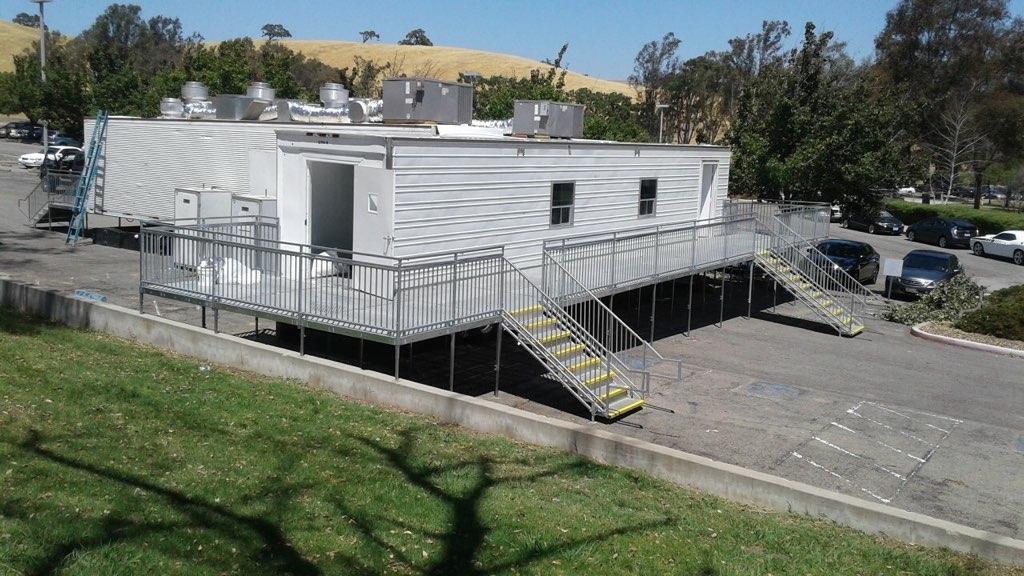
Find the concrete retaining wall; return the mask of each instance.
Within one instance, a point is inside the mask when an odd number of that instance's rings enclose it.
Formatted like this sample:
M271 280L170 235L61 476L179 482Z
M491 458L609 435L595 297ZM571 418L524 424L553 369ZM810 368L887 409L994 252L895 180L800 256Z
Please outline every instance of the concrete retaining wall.
M80 328L100 331L226 366L242 368L265 375L302 380L359 401L416 412L482 432L500 434L513 439L572 452L601 463L628 468L740 502L827 519L867 532L884 534L914 544L945 547L1000 562L1024 565L1024 541L882 505L612 433L598 425L565 422L471 397L321 359L156 317L108 304L86 301L25 285L0 277L0 306Z

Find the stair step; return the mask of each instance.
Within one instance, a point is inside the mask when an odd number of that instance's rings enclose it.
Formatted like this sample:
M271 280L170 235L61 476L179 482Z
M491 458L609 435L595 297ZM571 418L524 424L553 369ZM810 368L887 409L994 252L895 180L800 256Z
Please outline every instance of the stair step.
M537 328L541 328L557 324L557 320L553 318L544 318L542 319L533 321L526 324L525 327L526 329L531 331Z
M533 313L541 312L544 310L543 306L539 304L529 306L510 311L509 314L513 316L520 316Z
M609 419L613 419L638 409L642 407L645 403L643 399L634 399L627 397L615 403L609 409L606 415Z
M566 366L567 369L573 372L577 372L584 369L597 365L601 364L601 358L592 357L585 360L575 363Z
M585 344L579 343L552 352L555 357L564 359L585 350L586 348Z
M614 399L627 393L627 389L622 387L609 387L604 394L599 394L598 397L601 401L608 402ZM597 393L599 390L592 390L592 392Z
M595 377L593 377L588 379L583 382L585 386L586 386L592 390L595 386L615 377L617 372L613 371L610 371L606 373Z
M567 331L559 331L559 332L549 335L543 337L537 338L538 342L545 346L556 341L567 338L571 336L571 333Z

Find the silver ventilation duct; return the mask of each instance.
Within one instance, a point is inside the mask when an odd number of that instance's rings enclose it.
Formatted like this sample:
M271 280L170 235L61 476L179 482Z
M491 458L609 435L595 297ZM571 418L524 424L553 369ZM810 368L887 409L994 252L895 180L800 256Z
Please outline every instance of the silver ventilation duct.
M186 103L190 103L209 100L209 93L207 88L203 83L196 81L188 81L181 87L181 98Z
M348 106L350 119L354 123L363 123L373 121L381 121L383 112L383 100L367 99L351 99Z
M228 94L224 94L214 97L214 103L215 115L217 119L226 120L258 120L262 112L271 104L271 100L259 99L244 95Z
M348 105L349 97L348 91L341 83L325 83L319 90L320 100L326 108L343 108Z
M184 117L190 119L212 119L216 118L216 108L212 102L208 101L197 101L193 102L186 102L184 105Z
M271 101L275 99L276 90L267 83L265 82L254 82L247 88L246 95L252 98Z
M349 122L348 109L344 107L329 108L296 101L279 99L275 102L277 122L322 123L336 124Z
M181 99L177 98L169 97L167 98L162 98L160 104L160 109L161 117L166 118L182 118L184 113L184 105Z

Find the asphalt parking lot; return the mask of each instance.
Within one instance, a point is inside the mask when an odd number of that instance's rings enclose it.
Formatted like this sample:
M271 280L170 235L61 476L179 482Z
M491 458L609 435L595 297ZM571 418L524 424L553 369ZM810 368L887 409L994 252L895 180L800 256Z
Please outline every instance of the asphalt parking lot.
M896 258L901 259L910 251L916 249L927 249L954 253L963 264L967 273L990 291L1024 283L1024 266L1015 265L1009 260L990 257L978 257L967 248L943 249L934 245L908 241L904 235L895 236L872 234L866 232L841 228L837 223L830 227L832 237L859 241L869 243L884 258ZM880 277L878 282L871 288L879 292L884 290L884 278Z
M781 303L774 310L762 284L756 288L761 298L752 318L746 319L746 285L727 291L725 323L717 328L718 304L713 291L701 292L691 338L683 335L686 315L679 303L668 301L669 290L659 290L656 346L666 357L683 359L686 368L682 382L663 375L653 383L650 407L613 424L597 424L618 432L712 458L937 517L1020 538L1024 537L1024 392L1024 360L933 343L912 337L906 327L872 319L861 336L843 339L813 320L800 304ZM65 292L83 289L109 298L109 302L134 309L138 304L138 253L84 242L73 252L64 247L62 234L28 228L16 205L38 181L33 170L5 169L20 151L37 147L0 142L0 273ZM528 355L507 343L503 349L501 395L493 397L493 337L459 338L456 390L555 417L586 421L571 397L543 374ZM447 387L447 343L417 345L404 361L402 376ZM1024 268L956 250L970 273L992 288L1024 282ZM901 257L912 248L927 247L898 237L875 236L834 227L834 236L870 242L883 256ZM197 307L148 297L145 312L197 324L200 317ZM311 353L352 361L342 355L351 345L319 334L308 347ZM616 298L616 311L628 318L648 318L650 297ZM253 334L253 319L222 315L221 330L267 339L267 333ZM393 358L388 348L377 366L370 357L367 367L384 371Z

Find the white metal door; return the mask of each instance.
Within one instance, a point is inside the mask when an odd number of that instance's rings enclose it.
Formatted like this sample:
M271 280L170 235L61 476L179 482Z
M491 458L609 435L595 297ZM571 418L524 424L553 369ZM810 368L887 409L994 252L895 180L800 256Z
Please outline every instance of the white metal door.
M700 205L698 218L702 220L711 218L713 214L717 172L718 165L717 162L704 162L702 165L702 170L700 186Z

